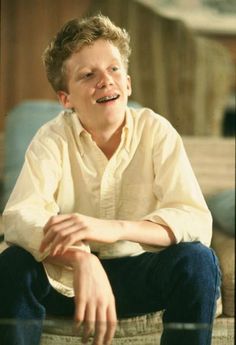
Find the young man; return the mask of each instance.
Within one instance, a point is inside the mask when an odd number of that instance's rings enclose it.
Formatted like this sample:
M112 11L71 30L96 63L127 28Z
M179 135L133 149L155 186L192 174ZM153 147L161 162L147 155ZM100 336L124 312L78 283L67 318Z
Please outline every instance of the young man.
M65 110L39 130L27 150L24 166L4 212L5 228L5 239L11 246L0 255L0 317L24 320L39 319L37 323L28 330L16 323L11 329L2 326L2 345L35 345L40 343L41 323L47 313L64 316L73 315L78 328L83 323L83 339L85 343L93 333L93 345L110 344L114 335L117 319L156 311L164 309L163 323L186 323L209 324L207 328L194 331L163 331L161 345L209 345L211 341L211 329L219 286L219 271L216 257L209 247L211 238L211 217L186 155L181 138L167 120L148 109L132 109L127 107L127 101L131 93L131 80L127 73L130 50L128 32L117 27L106 17L100 15L86 19L69 21L59 32L46 49L44 56L44 61L48 78Z

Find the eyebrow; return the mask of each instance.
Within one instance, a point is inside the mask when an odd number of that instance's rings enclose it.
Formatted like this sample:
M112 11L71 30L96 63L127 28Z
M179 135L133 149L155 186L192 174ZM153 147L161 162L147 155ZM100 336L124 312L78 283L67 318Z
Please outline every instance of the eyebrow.
M73 72L78 73L84 72L82 71L88 69L93 71L97 69L97 67L90 66L86 66L86 65L84 66L76 66L75 71ZM108 67L113 64L115 63L120 65L122 63L117 59L115 58L110 62Z

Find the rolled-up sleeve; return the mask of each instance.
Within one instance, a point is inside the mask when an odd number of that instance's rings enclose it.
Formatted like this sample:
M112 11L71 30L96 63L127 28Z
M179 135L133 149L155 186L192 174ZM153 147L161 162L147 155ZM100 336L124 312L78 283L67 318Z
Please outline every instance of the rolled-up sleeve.
M25 161L22 169L3 214L3 219L5 239L8 244L13 244L18 245L25 249L32 254L37 261L42 261L49 253L49 249L42 253L38 251L43 237L43 228L50 217L59 213L60 209L56 199L57 190L61 177L61 156L60 145L48 137L41 139L40 134L34 138L27 151L25 157Z
M208 246L210 245L212 233L212 218L207 206L200 188L195 176L188 158L181 138L174 128L169 125L169 129L158 143L154 145L153 152L153 161L155 176L153 188L154 193L158 201L158 207L142 219L144 219L167 226L171 229L177 242L199 241Z

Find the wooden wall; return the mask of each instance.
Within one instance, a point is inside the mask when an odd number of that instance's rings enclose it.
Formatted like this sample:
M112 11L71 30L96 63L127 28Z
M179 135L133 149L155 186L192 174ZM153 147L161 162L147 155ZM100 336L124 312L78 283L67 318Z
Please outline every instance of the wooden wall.
M186 25L178 20L165 18L161 14L146 6L146 0L1 0L1 72L0 131L3 131L5 114L15 105L24 99L56 99L55 95L46 79L41 59L42 53L51 38L67 20L100 11L111 18L116 24L127 28L131 35L132 54L130 61L130 72L132 79L132 99L150 108L166 117L182 135L219 135L221 131L221 124L225 107L232 84L233 67L228 53L226 49L212 40L196 37Z
M75 17L80 17L85 14L90 4L90 0L1 0L1 87L0 132L4 127L4 119L7 112L15 105L19 102L25 99L38 99L43 98L54 99L55 95L47 81L41 59L42 52L51 38L66 21Z

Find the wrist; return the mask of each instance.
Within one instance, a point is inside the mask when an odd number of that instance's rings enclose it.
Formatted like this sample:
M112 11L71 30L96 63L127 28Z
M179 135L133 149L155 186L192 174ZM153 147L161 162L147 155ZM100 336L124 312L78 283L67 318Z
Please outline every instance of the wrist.
M73 268L75 268L78 264L80 262L83 260L85 260L89 257L87 256L94 256L94 255L84 251L77 249L73 249L69 248L65 253L61 254L53 255L49 255L49 256L45 258L44 262L45 262L61 266L67 266Z
M78 250L74 253L72 262L71 263L72 267L74 268L78 267L79 264L85 261L94 260L98 260L98 259L94 254Z
M116 241L121 241L126 239L125 233L126 221L120 220L116 220L115 223L116 223L113 228L115 227L117 231L117 236L118 240Z

